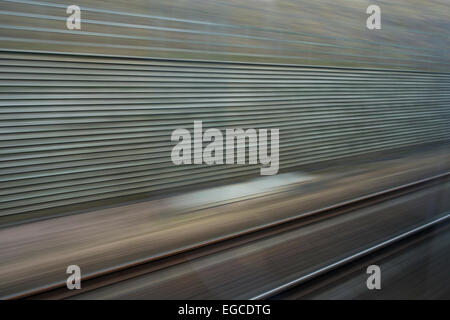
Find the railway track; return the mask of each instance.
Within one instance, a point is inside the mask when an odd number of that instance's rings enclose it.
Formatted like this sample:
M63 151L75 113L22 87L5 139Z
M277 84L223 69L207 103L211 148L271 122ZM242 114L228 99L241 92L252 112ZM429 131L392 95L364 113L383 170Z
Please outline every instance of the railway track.
M46 286L8 296L7 299L66 299L102 288L170 267L254 242L308 225L326 219L363 208L424 189L439 184L448 179L450 173L446 172L441 174L402 185L319 209L297 215L289 218L276 221L210 240L155 256L148 257L117 266L106 268L97 272L83 275L81 280L82 290L67 290L65 282L52 283ZM252 298L256 299L265 299L273 297L291 288L374 252L391 244L401 240L430 227L448 220L450 214L446 215L403 233L360 252L349 256L334 263L325 268L321 268L307 275L261 293Z
M449 213L447 215L384 242L370 250L365 250L364 255L351 257L340 265L337 263L319 275L315 275L308 281L306 277L274 289L261 295L262 298L273 300L326 299L441 299L449 296L450 290L447 271L450 266L450 240L450 224ZM380 267L383 281L380 290L369 291L366 287L367 274L366 270L369 265L376 265Z
M368 256L373 255L372 260L381 256L384 250L390 249L395 246L403 244L403 248L407 246L409 241L414 241L417 236L432 229L437 227L448 226L450 219L450 212L442 217L429 222L393 237L389 240L383 241L376 245L349 256L325 267L319 269L306 275L289 282L253 297L252 300L269 299L286 299L301 296L302 292L308 290L301 287L310 281L320 282L325 280L318 278L333 277L332 273L338 269L341 272L347 268L355 268L362 269L362 266L370 265Z

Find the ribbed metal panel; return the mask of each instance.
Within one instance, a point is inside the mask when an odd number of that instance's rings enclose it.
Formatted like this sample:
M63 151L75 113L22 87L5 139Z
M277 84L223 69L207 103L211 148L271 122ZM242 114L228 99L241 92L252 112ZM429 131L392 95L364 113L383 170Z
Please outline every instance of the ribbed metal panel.
M150 59L123 59L82 56L11 53L0 53L0 130L2 137L0 144L0 207L2 216L135 194L144 194L202 182L222 180L243 175L260 175L258 165L189 165L175 166L170 159L171 150L175 143L170 142L171 132L177 128L192 129L194 120L202 120L204 128L280 128L280 169L367 152L449 139L450 107L450 75L446 74L248 64L177 61Z

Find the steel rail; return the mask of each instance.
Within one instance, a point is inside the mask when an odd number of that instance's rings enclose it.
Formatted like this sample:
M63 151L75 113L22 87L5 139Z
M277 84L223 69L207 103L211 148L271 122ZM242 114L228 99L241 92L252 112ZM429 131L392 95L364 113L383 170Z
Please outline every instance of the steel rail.
M346 257L338 261L321 268L274 288L264 292L250 299L251 300L258 300L271 298L277 295L302 284L324 274L332 271L338 268L362 258L379 250L387 247L427 229L438 225L450 219L450 213L448 213L443 216L438 218L393 237L361 251L355 254Z

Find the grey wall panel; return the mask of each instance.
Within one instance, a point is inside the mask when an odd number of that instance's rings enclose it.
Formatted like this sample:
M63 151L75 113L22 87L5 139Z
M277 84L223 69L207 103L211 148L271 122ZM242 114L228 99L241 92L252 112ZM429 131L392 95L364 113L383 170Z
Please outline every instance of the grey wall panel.
M177 128L192 129L194 120L203 120L203 128L280 128L280 169L374 151L438 141L449 141L450 106L450 74L435 73L336 68L302 67L268 64L229 63L129 58L125 59L77 55L0 52L0 205L1 215L10 215L137 194L151 195L157 192L204 182L220 181L244 175L259 175L259 165L196 165L174 166L169 157L174 143L170 142L171 132Z
M66 8L75 2L71 0L0 0L0 40L4 49L16 50L127 56L226 61L281 63L287 64L339 66L421 70L450 71L448 32L450 17L448 0L417 0L375 1L381 7L381 30L367 30L366 25L366 8L372 3L366 0L347 0L343 1L327 0L176 0L77 0L76 4L81 7L81 30L69 30L66 26Z

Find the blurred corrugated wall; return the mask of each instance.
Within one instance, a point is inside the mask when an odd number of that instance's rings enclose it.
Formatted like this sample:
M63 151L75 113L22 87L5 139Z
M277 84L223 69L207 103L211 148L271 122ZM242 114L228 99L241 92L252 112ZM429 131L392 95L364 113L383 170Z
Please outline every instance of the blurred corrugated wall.
M259 166L174 166L170 158L172 130L182 127L192 129L193 120L202 120L205 128L280 128L280 169L318 161L427 142L445 141L449 139L449 99L450 77L449 73L423 72L448 70L447 42L436 40L446 38L439 16L445 17L444 2L434 1L423 9L421 1L408 1L408 9L385 3L394 11L383 15L383 27L391 32L368 31L365 27L367 1L328 2L324 1L111 1L80 1L82 12L82 30L66 30L65 25L65 9L70 2L1 1L0 104L0 171L0 216L62 207L83 203L139 194L145 197L157 191L246 175L259 175ZM410 23L410 12L426 18L420 28L412 31L401 22ZM300 64L359 67L355 68L307 67ZM423 70L419 72L395 70Z

